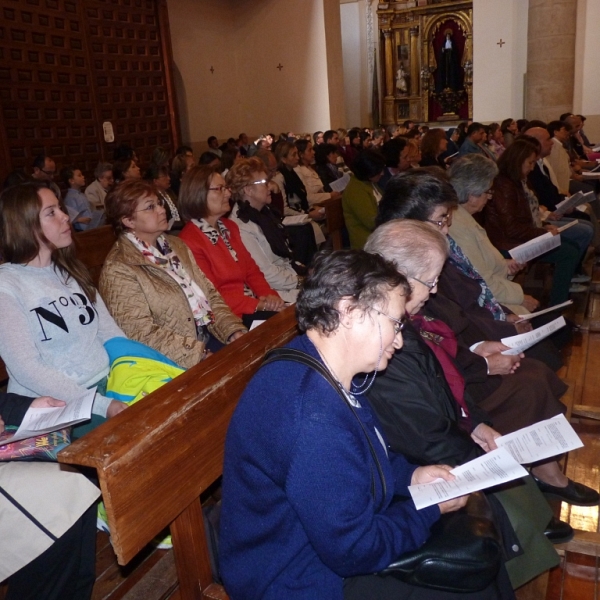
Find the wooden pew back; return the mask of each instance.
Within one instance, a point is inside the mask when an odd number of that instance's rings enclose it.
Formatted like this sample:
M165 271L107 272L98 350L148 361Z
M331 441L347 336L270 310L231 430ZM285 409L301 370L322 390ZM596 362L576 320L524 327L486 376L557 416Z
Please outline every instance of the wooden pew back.
M269 349L283 345L297 335L294 307L290 307L272 318L267 323L244 336L80 439L59 454L59 462L93 467L97 470L111 532L111 542L121 565L125 565L166 526L170 525L182 599L201 598L201 593L212 581L199 496L222 475L225 436L229 421L240 396Z
M335 250L339 250L343 248L343 242L342 233L345 226L342 204L342 198L330 199L324 202L327 229L332 241L334 251Z
M83 262L88 269L90 273L95 286L98 286L101 270L105 260L116 239L115 235L111 226L107 225L86 231L75 233L73 237L77 253L77 257Z

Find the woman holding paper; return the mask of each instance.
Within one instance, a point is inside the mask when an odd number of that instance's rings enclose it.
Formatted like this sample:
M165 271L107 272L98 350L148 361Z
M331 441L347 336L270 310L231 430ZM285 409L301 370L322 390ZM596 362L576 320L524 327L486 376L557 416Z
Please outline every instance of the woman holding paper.
M235 163L226 175L235 203L232 209L230 218L239 228L243 243L262 272L269 285L287 302L295 302L299 289L307 270L305 266L295 260L286 231L279 216L270 209L271 193L264 164L259 158L242 159Z
M527 183L527 177L534 167L540 147L525 139L517 139L502 155L498 161L499 174L494 180L492 196L483 210L483 224L492 243L507 257L509 250L549 232L553 235L559 235L557 227L551 224L543 225L537 198ZM575 273L579 260L579 249L570 240L562 239L560 246L540 256L537 260L555 265L550 296L550 305L560 304L568 299L571 280Z
M11 496L15 493L11 487L24 489L26 497L29 490L41 485L46 493L49 481L61 490L59 494L32 494L27 508L39 519L57 535L58 539L53 542L2 496L0 504L0 579L9 579L6 600L36 600L40 598L90 598L95 580L96 507L88 508L99 495L99 490L82 475L74 472L61 473L56 463L2 462L0 466L0 487ZM64 406L65 402L49 397L32 398L13 394L0 394L0 436L6 427L18 427L29 408L47 408ZM64 508L68 504L68 515Z
M492 187L494 179L498 173L498 168L493 161L479 154L469 154L455 161L449 171L450 181L458 196L458 207L453 213L450 234L487 284L497 300L516 314L532 313L539 305L539 301L524 293L520 285L508 277L517 273L523 267L513 259L505 259L489 239L485 229L472 217L482 211L492 194Z
M327 599L402 598L421 599L456 598L451 594L409 586L394 578L370 575L388 566L396 557L423 544L440 513L455 510L466 503L465 497L417 511L412 500L404 499L392 503L393 494L408 495L407 485L431 481L434 476L451 479L445 466L413 467L402 456L387 450L387 444L367 402L362 397L380 370L384 370L395 350L401 347L406 297L409 291L406 279L385 259L359 251L342 251L318 255L296 303L299 326L305 333L286 346L313 360L328 378L307 364L278 358L262 367L251 381L238 404L228 430L225 452L220 538L220 567L229 596L251 599ZM477 599L497 597L496 585L477 595ZM354 375L367 372L367 377L353 383Z
M75 256L69 218L60 208L58 200L52 191L40 184L28 183L6 189L0 197L0 234L3 258L8 261L0 266L0 354L6 365L9 376L8 391L29 396L48 395L68 401L79 399L89 388L98 387L92 410L92 422L99 422L124 410L126 405L101 394L109 371L109 359L103 344L114 337L125 337L110 315L92 283L87 269Z

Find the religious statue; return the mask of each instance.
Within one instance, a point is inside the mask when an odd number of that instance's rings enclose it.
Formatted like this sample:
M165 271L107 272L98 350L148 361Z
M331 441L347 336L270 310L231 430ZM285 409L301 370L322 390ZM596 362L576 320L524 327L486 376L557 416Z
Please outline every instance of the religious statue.
M458 91L460 82L459 77L460 62L458 54L458 50L454 45L452 37L453 33L451 29L447 29L444 33L445 37L440 50L438 65L436 76L436 93L440 93L448 89L454 91Z
M407 94L408 90L407 75L404 69L403 63L401 62L397 71L396 78L396 87L397 91L401 94Z

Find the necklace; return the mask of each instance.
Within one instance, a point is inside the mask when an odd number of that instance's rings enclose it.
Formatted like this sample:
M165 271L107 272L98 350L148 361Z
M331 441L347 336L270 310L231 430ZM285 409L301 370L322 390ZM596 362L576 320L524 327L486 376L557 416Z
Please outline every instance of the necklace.
M371 378L368 382L369 374L367 373L363 381L360 385L355 385L353 381L351 384L351 390L347 390L339 379L319 348L312 342L323 362L348 399L352 399L354 395L358 396L363 395L370 389L374 382L383 353L381 330L380 324L378 322L380 341L380 351L376 367Z

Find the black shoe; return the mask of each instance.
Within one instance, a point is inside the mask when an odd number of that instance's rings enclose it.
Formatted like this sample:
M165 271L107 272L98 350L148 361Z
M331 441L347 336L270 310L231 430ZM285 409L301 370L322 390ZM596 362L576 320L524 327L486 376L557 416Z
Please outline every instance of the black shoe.
M553 517L548 524L544 532L544 534L551 543L556 544L560 544L568 542L573 539L574 535L573 528L567 523L562 521L555 517Z
M571 504L581 506L597 506L600 502L600 494L595 490L589 487L569 479L567 486L563 487L552 486L534 477L540 491L549 497L555 499Z

